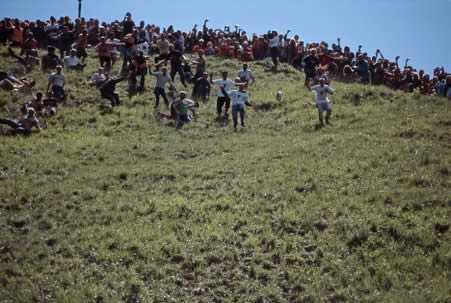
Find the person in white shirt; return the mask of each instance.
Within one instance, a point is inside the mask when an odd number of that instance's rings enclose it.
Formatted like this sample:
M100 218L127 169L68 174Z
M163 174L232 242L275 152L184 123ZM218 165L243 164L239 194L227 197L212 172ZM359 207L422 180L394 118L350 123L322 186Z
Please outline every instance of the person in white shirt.
M56 68L56 72L52 73L49 77L47 89L47 93L49 91L50 87L50 85L52 85L52 89L55 99L60 100L65 98L66 96L66 92L64 88L65 82L65 76L61 73L62 71L62 67L63 66L59 65Z
M79 70L83 70L86 65L87 64L82 64L79 62L79 58L76 55L77 51L74 49L73 48L70 52L70 56L68 56L64 57L64 65L70 68L70 69Z
M228 117L228 111L230 107L230 98L223 94L221 87L223 87L226 92L229 92L231 89L235 84L235 82L229 79L227 79L228 75L228 71L223 71L222 74L222 79L219 79L213 80L213 73L210 74L210 83L218 86L217 105L217 118L220 119L222 110L222 108L225 103L225 108L224 117Z
M248 65L249 64L245 63L243 65L243 70L238 73L238 76L241 80L250 83L248 82L252 79L253 82L255 82L255 79L252 71L250 70L248 70Z
M278 62L278 58L279 40L278 33L275 31L274 31L269 35L268 33L268 47L270 48L271 56L272 60L274 64L274 69L277 70Z
M238 124L238 111L240 114L241 126L246 128L245 121L245 116L244 105L246 105L252 107L253 105L249 103L248 99L248 95L246 93L246 85L241 85L240 87L239 85L239 90L233 90L229 92L226 92L223 86L221 86L222 93L228 97L232 98L232 114L234 125L234 129L236 129Z
M105 82L107 80L104 69L103 67L99 67L98 72L93 73L93 74L91 77L89 84L91 86L99 86Z
M322 78L319 81L319 85L316 85L310 88L308 85L309 90L316 91L316 97L315 102L318 109L319 114L319 118L321 126L323 126L324 125L323 120L323 112L325 109L326 113L326 123L328 124L332 110L329 99L328 100L327 94L332 94L335 92L332 88L325 84L325 80L326 79Z

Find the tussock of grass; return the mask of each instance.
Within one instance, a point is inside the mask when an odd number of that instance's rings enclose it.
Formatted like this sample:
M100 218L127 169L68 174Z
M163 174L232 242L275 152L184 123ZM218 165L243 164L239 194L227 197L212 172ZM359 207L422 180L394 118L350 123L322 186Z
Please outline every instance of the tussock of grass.
M268 72L266 62L250 63L258 80L248 88L250 99L257 107L246 109L248 127L234 132L229 121L215 121L215 96L199 108L200 120L175 131L173 125L155 120L153 88L155 79L148 77L145 92L128 98L126 82L117 86L125 105L111 109L108 101L101 99L97 90L85 85L90 74L96 70L96 58L91 57L85 72L67 72L69 97L55 117L42 119L43 132L27 137L5 135L6 129L1 129L0 147L0 299L5 302L169 302L425 302L448 302L451 297L449 288L451 256L449 224L450 196L450 146L448 100L398 92L386 88L332 83L337 92L331 97L333 109L332 126L316 129L317 111L312 105L314 97L302 87L303 74L283 64L279 73ZM17 93L0 93L0 116L15 115L20 103L30 98ZM239 62L208 57L208 70L226 70L234 76L240 68ZM37 70L31 74L42 91L46 87L47 75ZM0 56L0 66L16 68L7 57ZM284 91L280 103L274 99L278 90Z

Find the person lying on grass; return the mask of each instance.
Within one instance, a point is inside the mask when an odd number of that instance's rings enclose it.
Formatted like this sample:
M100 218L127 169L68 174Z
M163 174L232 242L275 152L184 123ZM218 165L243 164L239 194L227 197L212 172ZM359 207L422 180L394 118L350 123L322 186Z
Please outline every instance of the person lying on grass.
M31 132L31 128L35 127L39 133L40 129L39 122L35 116L35 110L31 107L27 109L27 114L25 115L17 122L15 120L9 119L4 119L0 118L0 124L8 125L9 126L13 129L13 133L16 134L20 134L29 135Z
M31 90L35 85L37 83L33 80L29 80L25 78L18 79L16 78L12 75L8 74L5 72L0 72L0 88L10 91L10 90L14 90L19 91L23 93L27 93L32 91Z
M315 98L316 107L318 108L320 125L322 126L324 125L323 120L323 111L326 110L326 122L328 125L332 110L332 109L330 105L330 102L327 96L328 93L333 95L334 91L332 88L325 84L325 79L321 78L318 85L311 87L307 85L308 89L314 91L316 91L316 100Z

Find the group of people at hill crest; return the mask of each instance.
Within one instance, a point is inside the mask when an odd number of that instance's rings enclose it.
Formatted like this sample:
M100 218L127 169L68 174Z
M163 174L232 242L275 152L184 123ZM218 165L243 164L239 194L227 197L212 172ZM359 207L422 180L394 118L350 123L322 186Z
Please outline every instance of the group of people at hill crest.
M290 30L283 34L272 30L262 34L249 34L238 25L233 28L227 25L222 29L209 28L207 18L200 29L196 24L190 32L183 32L170 25L166 28L145 24L144 20L138 24L133 21L131 14L127 13L123 20L108 23L93 19L78 18L73 21L68 16L34 21L5 18L0 21L0 44L9 45L8 51L28 72L40 65L43 72L49 73L46 98L42 100L43 93L37 92L36 97L22 107L22 118L18 121L11 119L0 119L0 124L8 125L17 133L29 134L32 128L40 129L37 116L56 114L60 102L64 101L66 97L64 69L83 73L89 56L97 56L99 68L91 77L90 85L98 87L102 98L108 99L113 107L121 104L120 95L114 91L117 83L128 79L130 92L145 92L146 75L154 76L156 81L153 91L156 100L154 106L158 109L161 96L170 114L158 112L159 118L176 120L177 127L182 127L183 123L197 119L199 102L209 99L212 84L217 87L217 97L216 110L218 118L227 118L230 107L235 129L240 115L240 125L245 126L245 105L252 106L248 99L247 90L251 81L255 81L255 76L249 68L248 62L270 58L273 64L272 71L277 71L280 62L286 62L305 72L305 87L316 92L316 105L318 109L320 124L323 125L323 112L326 111L325 122L329 122L332 110L327 94L333 94L333 90L329 85L332 80L364 83L370 85L385 85L397 90L409 92L416 90L425 95L436 95L451 98L451 76L442 68L435 68L432 76L409 65L409 59L405 60L404 66L400 66L398 57L391 61L384 57L379 49L372 57L360 47L354 54L348 46L342 47L340 38L330 46L325 41L305 43L298 34L290 37ZM243 61L243 70L230 80L227 71L219 71L221 78L213 79L214 72L206 70L208 56L216 56ZM24 93L32 93L35 84L33 80L16 77L5 72L0 72L0 89L18 90ZM169 84L170 94L177 90L173 81L178 74L184 89L170 102L165 88ZM114 64L120 64L121 75L109 76ZM186 88L192 84L191 100L187 98ZM187 54L194 54L195 59L191 59Z

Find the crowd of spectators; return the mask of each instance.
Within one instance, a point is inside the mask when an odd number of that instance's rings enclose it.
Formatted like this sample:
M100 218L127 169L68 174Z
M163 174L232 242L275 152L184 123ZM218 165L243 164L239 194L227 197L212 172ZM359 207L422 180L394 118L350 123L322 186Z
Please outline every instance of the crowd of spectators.
M411 92L418 89L421 94L451 97L451 78L443 68L436 68L430 75L409 65L408 58L402 67L399 62L399 56L392 61L384 57L381 51L377 50L374 56L363 51L361 45L355 53L347 46L342 47L340 38L330 45L326 42L305 42L297 35L290 36L289 30L285 33L270 31L264 34L249 34L237 24L232 28L227 25L221 29L214 29L208 26L209 19L205 20L201 28L196 25L188 33L175 29L173 25L164 28L154 25L147 25L142 20L138 24L133 21L131 14L127 13L123 20L116 20L110 23L102 22L97 19L76 18L73 22L69 16L34 21L5 18L0 21L0 43L20 48L20 53L16 54L10 46L8 49L10 54L30 70L39 63L44 71L55 71L48 79L56 99L65 98L64 77L61 73L62 67L83 71L89 48L98 55L100 68L98 75L91 83L98 86L108 79L108 73L113 65L122 58L122 79L126 76L136 85L136 77L141 76L140 88L144 90L144 80L148 66L145 61L153 56L155 63L156 71L150 73L158 77L167 77L170 85L178 73L182 83L186 88L186 82L194 84L193 94L202 99L209 95L210 85L206 71L206 63L205 56L216 56L240 60L244 62L271 59L273 63L272 69L276 72L279 62L286 62L305 72L307 88L311 80L316 83L323 77L328 83L331 79L346 82L357 82L373 85L385 85L393 89ZM34 84L5 74L1 80L1 88L28 90ZM167 101L164 89L164 83L154 89L157 100L160 95ZM158 71L160 65L170 63L171 69L168 77L165 70L162 74ZM108 94L113 104L120 104L113 87ZM192 61L185 57L186 52L194 54L199 57ZM192 74L190 65L196 65L196 72ZM245 82L255 78L246 74ZM48 50L43 57L38 54L43 50ZM111 83L118 83L110 78ZM247 66L242 72L246 73Z
M67 16L57 19L53 16L48 20L39 20L33 21L4 18L0 23L0 42L4 44L9 41L15 46L21 47L20 56L37 56L37 49L46 49L50 44L58 49L62 63L71 64L72 68L82 69L87 55L86 46L93 46L97 50L101 66L108 70L122 52L124 71L133 60L132 55L133 51L142 52L145 57L155 55L155 62L170 58L169 45L182 54L203 52L206 56L213 55L228 58L235 58L242 61L262 60L270 57L274 64L273 68L277 69L279 62L287 62L300 69L305 67L304 59L315 50L317 59L307 67L307 74L313 79L325 76L331 79L347 82L359 82L385 86L410 92L417 88L425 95L446 95L446 73L443 68L436 68L430 75L409 65L408 58L403 66L398 63L399 57L392 61L384 57L378 49L374 56L362 51L361 45L356 52L352 52L348 46L342 47L339 39L330 45L323 41L319 43L314 42L306 43L297 34L289 38L290 30L284 34L272 31L262 34L249 34L238 25L233 28L227 25L221 29L214 29L208 26L207 18L200 29L196 24L189 33L174 29L173 24L164 29L154 25L147 25L142 21L136 24L128 12L124 19L108 23L93 19L78 18L73 21ZM202 76L203 72L198 74L196 79Z

